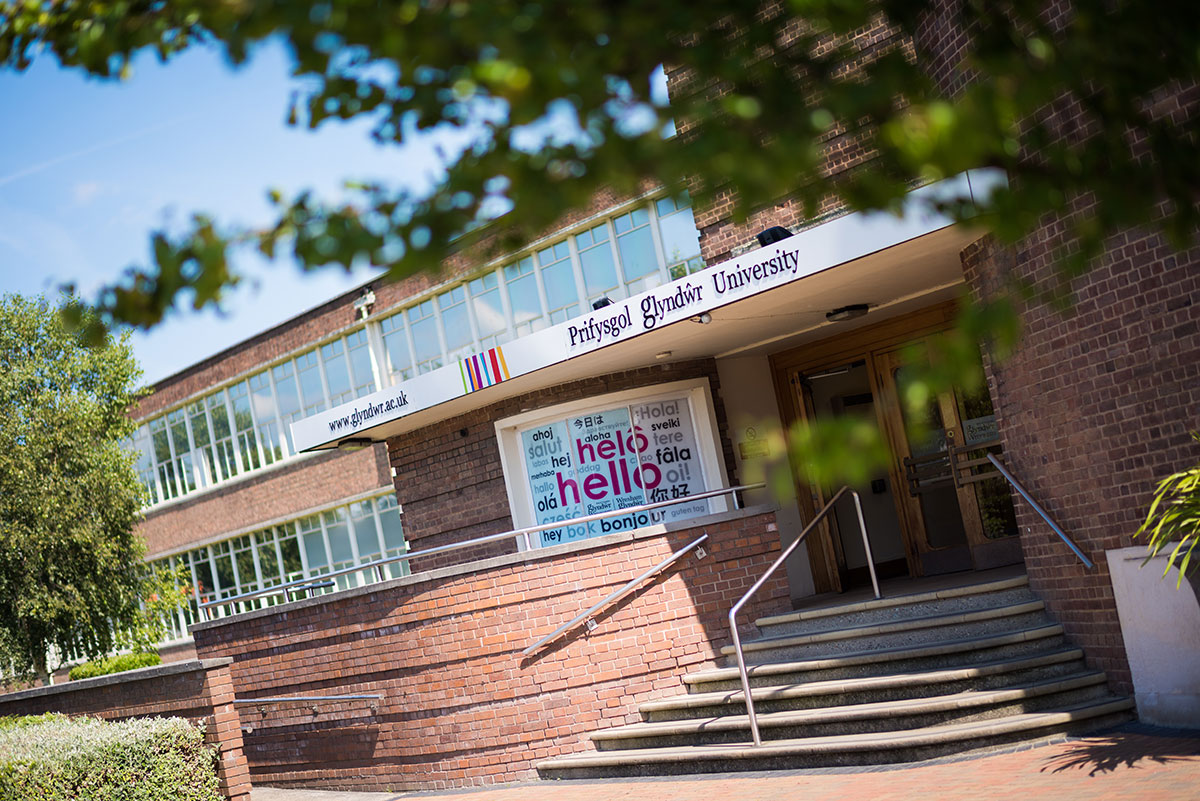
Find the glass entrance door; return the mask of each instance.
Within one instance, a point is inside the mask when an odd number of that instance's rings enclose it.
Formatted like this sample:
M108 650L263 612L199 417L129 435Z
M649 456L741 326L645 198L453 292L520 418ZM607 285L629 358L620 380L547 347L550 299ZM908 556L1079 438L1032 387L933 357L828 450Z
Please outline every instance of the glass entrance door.
M986 386L972 392L942 392L930 396L916 414L902 401L915 391L913 369L903 361L900 350L875 355L877 380L883 397L888 434L896 461L896 472L904 479L903 510L917 547L922 573L927 575L1020 562L1012 500L1004 480L996 475L985 455L1000 449L993 407Z

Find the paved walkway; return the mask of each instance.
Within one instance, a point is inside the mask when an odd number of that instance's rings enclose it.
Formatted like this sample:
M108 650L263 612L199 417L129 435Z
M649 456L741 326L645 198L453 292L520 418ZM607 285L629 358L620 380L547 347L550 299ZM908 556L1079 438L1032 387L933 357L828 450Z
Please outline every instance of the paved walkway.
M408 793L354 793L256 788L251 801L389 801L396 799L467 801L751 801L939 801L947 799L1022 801L1193 801L1200 798L1200 736L1132 724L1113 732L1073 739L988 756L940 761L913 766L720 774L692 777L536 782L455 791Z

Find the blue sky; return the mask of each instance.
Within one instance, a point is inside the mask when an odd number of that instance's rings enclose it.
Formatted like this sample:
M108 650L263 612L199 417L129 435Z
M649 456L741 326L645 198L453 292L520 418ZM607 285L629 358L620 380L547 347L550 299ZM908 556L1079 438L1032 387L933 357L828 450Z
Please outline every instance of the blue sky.
M335 197L346 179L369 178L416 187L428 186L438 172L429 140L402 149L377 146L367 135L367 126L335 123L314 132L284 124L291 84L284 48L271 44L259 50L249 64L232 71L214 51L192 51L164 66L149 57L136 60L132 77L124 82L97 82L44 59L24 74L0 73L0 243L0 292L56 294L59 284L74 281L88 298L102 284L116 280L127 266L148 264L149 232L166 224L182 222L194 211L210 212L224 223L259 223L269 219L265 190L276 186L288 194L309 187L326 197ZM338 268L303 277L289 259L267 264L248 258L237 266L253 278L226 297L222 313L177 312L148 334L134 334L134 348L151 383L371 278L368 268L349 275Z

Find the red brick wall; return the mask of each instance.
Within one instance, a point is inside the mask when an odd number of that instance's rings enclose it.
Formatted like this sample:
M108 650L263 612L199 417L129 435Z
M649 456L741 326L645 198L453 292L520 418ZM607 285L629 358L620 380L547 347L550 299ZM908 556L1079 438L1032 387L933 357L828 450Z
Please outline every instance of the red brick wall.
M331 504L348 497L389 485L391 478L386 462L386 450L382 445L353 452L331 452L302 458L280 467L253 474L208 491L195 493L167 507L150 511L138 527L138 532L147 542L150 557L172 549L257 525L263 521L295 516L300 511Z
M414 551L513 529L494 422L519 413L604 394L675 381L702 378L709 380L727 473L733 481L736 472L715 363L709 359L637 369L583 380L510 398L387 441L398 499L402 505L406 540ZM414 561L414 571L514 551L511 540L482 546L468 555L461 551Z
M583 749L588 731L635 720L638 701L685 691L680 676L709 662L728 640L727 611L779 552L774 512L758 509L718 516L706 524L634 539L626 534L499 558L433 577L413 577L194 626L197 651L205 657L229 656L239 696L381 694L377 709L362 701L331 704L270 707L243 715L253 730L245 735L246 750L255 783L362 789L438 789L532 778L536 760ZM688 556L611 609L599 613L593 633L582 627L528 658L520 651L705 531L710 536L705 559ZM766 584L754 609L745 610L744 619L790 607L785 577Z
M1200 248L1180 254L1154 235L1132 232L1116 237L1098 265L1075 284L1075 303L1066 313L1035 303L1022 308L1023 336L1019 352L1002 365L988 364L1006 458L1016 475L1097 566L1089 572L1025 502L1017 500L1022 545L1031 585L1095 665L1107 672L1115 689L1131 691L1130 674L1104 551L1133 545L1131 537L1143 520L1156 482L1167 474L1200 461L1200 449L1188 432L1200 428ZM962 253L970 286L985 296L1000 290L1007 275L1023 278L1046 290L1055 283L1053 229L1012 253L985 238Z
M732 192L725 192L707 206L694 208L694 214L700 235L701 254L707 264L714 265L724 262L758 246L754 238L756 234L772 226L783 226L794 233L845 212L843 205L835 198L826 198L818 208L814 219L807 218L801 204L791 197L780 198L777 202L755 210L743 223L733 223L736 199ZM828 176L835 176L860 166L869 160L871 152L864 147L858 135L834 129L825 139L823 173ZM881 17L851 34L852 43L864 62L884 52L898 48L911 53L911 43L896 30L884 24ZM688 91L688 76L681 70L668 70L668 84L672 94ZM677 124L680 136L704 136L703 129L692 125L689 120L679 120ZM781 43L795 38L799 31L798 23L793 22L780 32ZM847 65L846 72L854 71L854 65Z
M233 703L234 692L228 659L217 659L160 666L13 693L0 696L0 716L37 714L56 712L74 716L88 715L114 721L132 718L178 716L206 724L206 741L217 747L219 753L218 772L222 794L231 801L249 801L251 789L238 712Z

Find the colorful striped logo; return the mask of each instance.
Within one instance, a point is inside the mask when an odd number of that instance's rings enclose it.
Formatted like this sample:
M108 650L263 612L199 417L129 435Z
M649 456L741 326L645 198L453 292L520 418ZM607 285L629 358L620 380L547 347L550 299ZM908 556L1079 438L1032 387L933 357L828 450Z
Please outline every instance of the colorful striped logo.
M460 361L460 370L463 377L464 391L468 393L499 383L510 378L510 376L501 347L497 346L489 349L483 353L473 355Z

